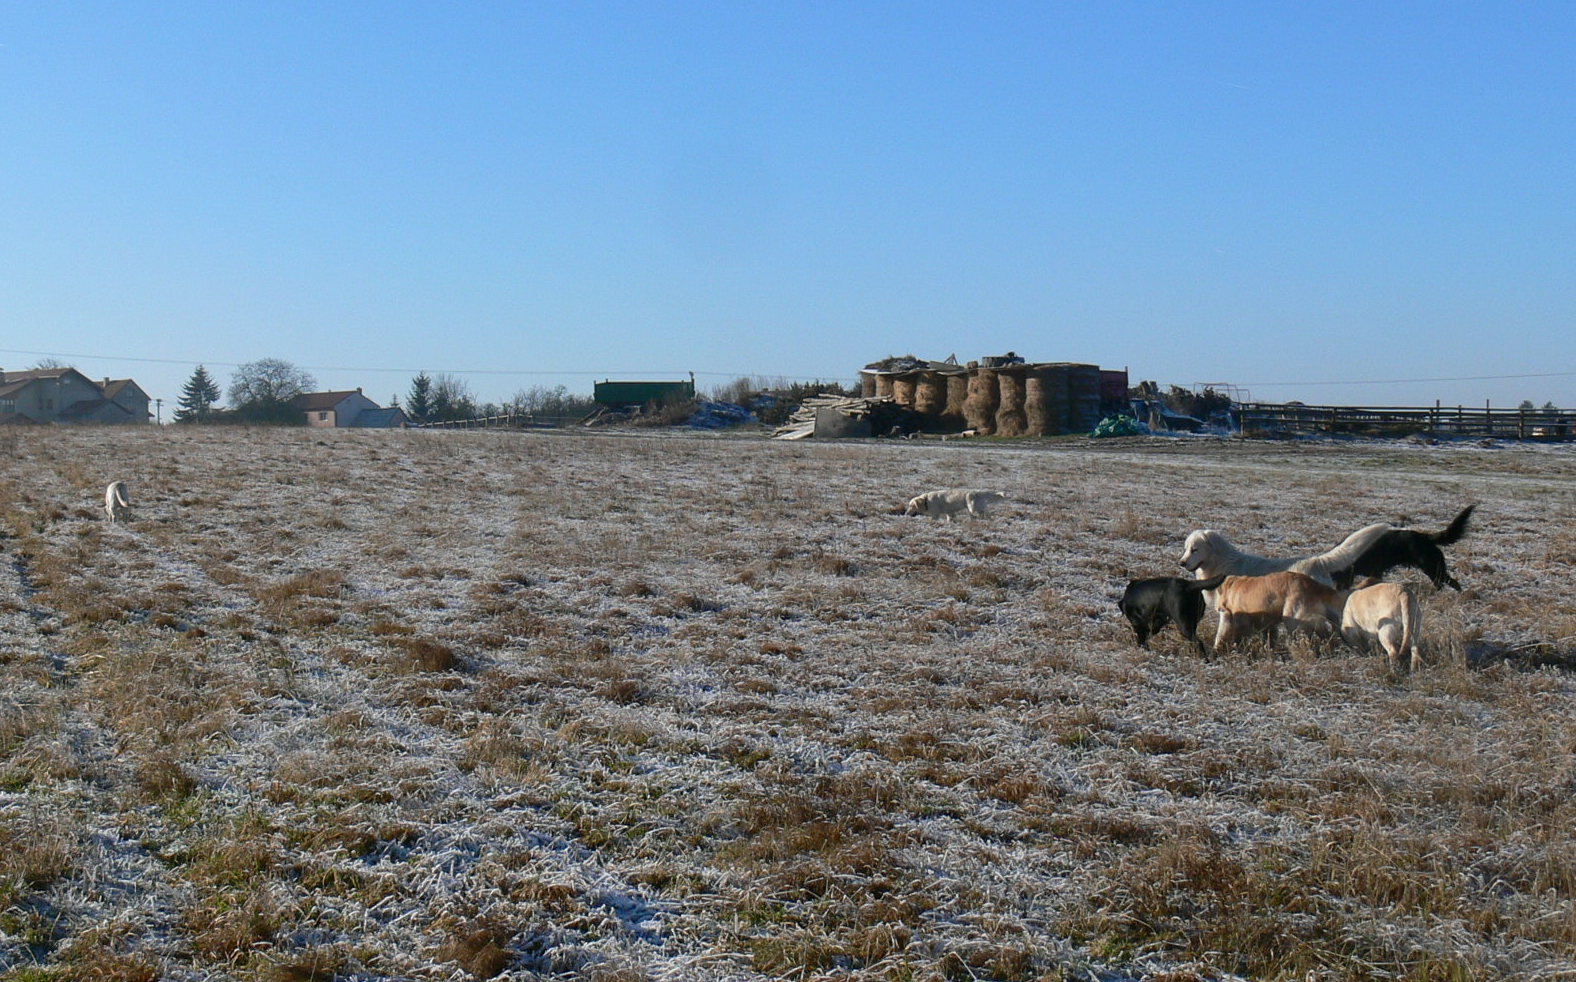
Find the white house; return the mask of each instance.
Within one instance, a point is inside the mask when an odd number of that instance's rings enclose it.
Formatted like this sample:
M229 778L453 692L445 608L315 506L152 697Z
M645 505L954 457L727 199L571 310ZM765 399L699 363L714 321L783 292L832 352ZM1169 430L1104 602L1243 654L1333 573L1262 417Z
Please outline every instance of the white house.
M290 401L291 407L303 413L308 426L333 428L356 427L378 427L389 428L403 426L407 421L404 413L397 408L385 409L366 397L359 388L353 391L306 393L297 396Z

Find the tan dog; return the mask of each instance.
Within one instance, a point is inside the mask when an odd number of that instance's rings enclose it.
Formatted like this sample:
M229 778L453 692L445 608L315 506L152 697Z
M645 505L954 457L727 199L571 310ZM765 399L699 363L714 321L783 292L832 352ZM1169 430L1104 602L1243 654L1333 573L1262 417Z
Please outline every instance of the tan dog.
M1415 672L1422 666L1417 637L1421 627L1421 608L1415 592L1407 583L1379 582L1355 590L1348 596L1344 606L1341 625L1344 638L1354 646L1366 649L1376 646L1385 651L1392 671L1398 674L1402 671L1402 656L1409 656L1408 670Z
M1000 492L969 489L949 489L929 492L910 499L907 503L904 514L909 516L922 515L945 518L950 522L961 512L967 511L971 516L985 517L989 504L1005 500L1006 495Z
M114 481L107 486L105 494L105 508L111 523L117 522L128 516L131 505L125 483L121 481Z
M1327 586L1334 586L1334 574L1353 564L1371 544L1390 530L1390 526L1380 523L1368 526L1353 533L1335 548L1315 556L1280 559L1260 556L1245 552L1234 546L1223 533L1210 529L1195 530L1187 536L1181 560L1182 565L1201 580L1225 573L1238 576L1260 576L1288 570L1304 574Z
M1261 576L1228 576L1214 593L1219 616L1215 646L1218 650L1250 633L1262 631L1274 636L1282 625L1290 631L1306 631L1319 634L1333 633L1339 629L1345 600L1344 594L1301 573L1283 571Z

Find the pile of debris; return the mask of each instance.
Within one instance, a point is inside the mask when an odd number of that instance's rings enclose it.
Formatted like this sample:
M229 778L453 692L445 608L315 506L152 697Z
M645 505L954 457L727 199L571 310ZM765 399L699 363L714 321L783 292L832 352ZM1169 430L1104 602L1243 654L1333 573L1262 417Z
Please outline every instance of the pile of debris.
M874 398L819 395L807 398L774 433L774 439L797 440L817 436L825 438L884 436L917 432L923 420L917 413L889 398Z

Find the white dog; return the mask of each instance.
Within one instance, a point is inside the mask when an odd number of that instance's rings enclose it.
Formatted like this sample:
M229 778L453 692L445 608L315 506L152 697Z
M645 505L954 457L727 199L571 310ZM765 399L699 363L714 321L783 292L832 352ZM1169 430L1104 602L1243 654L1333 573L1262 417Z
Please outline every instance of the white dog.
M910 499L907 503L904 514L909 516L926 515L945 518L950 522L958 514L966 510L971 516L985 517L989 504L1005 500L1007 496L1002 492L967 489L949 489L929 492Z
M1278 559L1253 555L1236 548L1223 533L1210 529L1195 530L1187 536L1180 563L1200 580L1224 573L1243 576L1261 576L1276 572L1289 571L1302 573L1327 586L1334 586L1333 574L1352 565L1369 545L1391 528L1387 524L1377 523L1363 528L1351 534L1340 544L1327 552L1313 556Z
M125 483L121 481L114 481L107 486L105 494L105 509L111 522L117 522L128 515L131 505Z

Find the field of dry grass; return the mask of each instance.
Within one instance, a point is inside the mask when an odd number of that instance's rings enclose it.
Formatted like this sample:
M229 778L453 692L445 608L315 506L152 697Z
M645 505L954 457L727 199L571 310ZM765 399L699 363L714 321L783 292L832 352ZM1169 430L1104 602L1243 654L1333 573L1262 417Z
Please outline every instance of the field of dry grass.
M0 979L895 979L1576 979L1576 456L1570 448L1388 444L1298 445L1196 440L816 444L662 434L59 429L0 434ZM1440 528L1467 502L1479 505L1471 534L1446 552L1466 591L1423 594L1426 668L1392 679L1381 657L1308 641L1200 660L1169 630L1142 652L1114 607L1126 577L1172 574L1187 530L1211 525L1262 554L1318 552L1372 520ZM1002 489L1013 497L988 520L950 525L894 513L908 494L955 484ZM104 521L103 485L127 480L135 511L124 525Z

